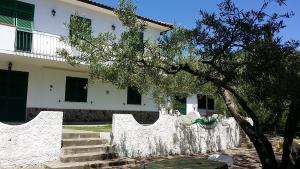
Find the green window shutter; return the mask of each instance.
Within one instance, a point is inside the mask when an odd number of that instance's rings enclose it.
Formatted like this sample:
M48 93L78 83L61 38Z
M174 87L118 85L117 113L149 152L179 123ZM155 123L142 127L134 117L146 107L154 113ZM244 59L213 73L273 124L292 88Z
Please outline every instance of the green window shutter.
M198 104L198 109L206 109L206 95L201 95L200 93L198 96L197 94Z
M70 31L69 34L71 36L80 36L81 40L83 38L87 38L91 36L92 30L92 26L91 19L86 18L74 15L71 15L70 19L70 23L72 26L69 31ZM78 24L75 24L76 23Z
M27 31L31 32L33 28L34 12L34 5L22 2L17 1L16 6L16 25L18 30Z
M21 51L30 52L32 47L32 33L28 32L21 31L17 30L16 45L16 49L17 51Z
M127 92L127 104L141 105L141 95L138 91L137 88L133 87L130 87L129 85Z
M87 102L87 87L88 79L84 78L68 77L66 77L66 81L65 96L65 101L74 102Z
M208 98L208 104L207 102L208 106L209 111L210 110L214 110L215 106L214 99L212 98Z
M0 23L11 25L15 25L15 7L16 1L14 0L0 0Z

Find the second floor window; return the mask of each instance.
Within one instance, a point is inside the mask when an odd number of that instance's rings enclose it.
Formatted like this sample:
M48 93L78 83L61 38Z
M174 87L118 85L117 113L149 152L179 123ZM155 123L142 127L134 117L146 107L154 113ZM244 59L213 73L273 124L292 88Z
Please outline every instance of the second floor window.
M91 19L90 19L75 15L71 15L70 20L70 26L69 35L72 37L79 38L81 39L90 37L92 32Z
M34 7L36 7L32 4L27 3L14 0L1 0L0 3L0 23L10 25L16 26L18 31L22 31L31 32L33 28L34 12Z
M142 99L141 95L138 91L137 88L129 86L127 90L127 104L140 105L141 105Z
M87 97L88 87L87 89L88 79L86 78L68 77L66 77L66 81L65 96L65 101L70 102L87 102Z

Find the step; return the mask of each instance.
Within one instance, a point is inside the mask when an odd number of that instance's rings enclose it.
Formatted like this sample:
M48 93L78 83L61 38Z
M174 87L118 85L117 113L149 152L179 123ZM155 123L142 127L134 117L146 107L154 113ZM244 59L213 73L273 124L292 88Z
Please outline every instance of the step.
M82 138L80 139L63 139L62 142L62 147L78 146L82 146L95 145L107 144L109 142L105 139L95 138Z
M117 154L115 153L100 153L96 152L98 153L87 153L77 154L67 155L63 155L60 157L60 161L64 163L73 162L80 162L89 161L102 160L106 160L113 159L117 158Z
M108 168L110 167L115 168L123 167L130 168L125 166L134 166L135 164L135 160L131 159L123 158L125 159L119 159L100 161L101 160L96 161L82 162L64 163L60 162L49 162L45 164L45 169L84 169L91 168L93 169ZM112 167L113 166L115 167Z
M100 133L63 133L62 138L65 139L73 139L88 138L100 138Z
M113 151L113 147L110 145L104 144L106 145L97 145L81 146L74 146L66 147L62 148L62 151L64 155L78 154L83 153L90 153L94 152L105 153L111 153Z

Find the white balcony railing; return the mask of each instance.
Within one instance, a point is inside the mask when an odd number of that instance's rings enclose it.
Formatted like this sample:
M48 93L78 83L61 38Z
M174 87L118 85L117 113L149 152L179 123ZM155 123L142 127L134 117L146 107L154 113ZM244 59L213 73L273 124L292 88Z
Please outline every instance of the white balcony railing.
M62 41L60 36L47 33L39 32L35 31L31 32L18 31L15 27L0 25L0 34L3 35L0 39L0 51L7 51L7 52L19 55L39 58L60 61L64 61L64 58L58 55L57 50L64 49L73 54L76 51L70 46Z

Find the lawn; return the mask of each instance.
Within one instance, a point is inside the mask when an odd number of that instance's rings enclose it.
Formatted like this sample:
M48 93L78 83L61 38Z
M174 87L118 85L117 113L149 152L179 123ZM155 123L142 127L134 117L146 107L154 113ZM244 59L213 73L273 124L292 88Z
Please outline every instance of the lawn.
M98 125L100 126L94 125L89 126L87 125L81 125L83 126L77 125L65 125L64 128L65 129L82 130L86 131L101 132L111 132L112 130L112 125L110 124L106 124L108 125Z

